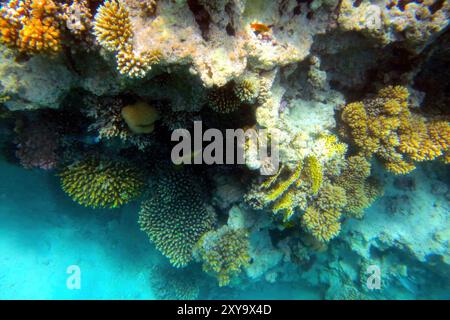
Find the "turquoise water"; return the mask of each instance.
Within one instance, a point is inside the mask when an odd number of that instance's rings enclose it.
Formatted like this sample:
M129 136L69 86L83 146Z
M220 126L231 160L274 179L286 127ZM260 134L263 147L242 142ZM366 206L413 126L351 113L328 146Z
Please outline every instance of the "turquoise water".
M157 264L165 264L164 259L139 229L137 223L138 205L128 205L120 209L113 210L87 209L77 205L60 190L58 178L52 173L36 170L28 170L7 162L2 158L0 162L0 175L2 179L0 186L0 273L0 299L155 299L151 284L151 267ZM230 290L225 288L212 294L221 298L264 299L281 299L318 298L318 292L310 288L302 289L298 284L261 285L244 292ZM70 265L78 265L81 270L81 290L69 290L65 284L69 275L65 272Z
M0 162L1 181L0 186L0 299L154 299L151 268L157 265L168 265L164 257L157 251L137 225L138 205L133 203L117 210L101 210L87 209L77 205L60 190L58 178L52 173L36 170L27 170L2 158ZM337 277L333 269L338 269L340 273L353 268L356 261L350 250L341 248L340 257L343 261L320 266L327 254L318 254L316 266L302 275L303 279L272 284L264 280L238 288L220 288L215 285L215 278L205 276L199 298L244 299L312 299L331 298L343 288L342 278ZM448 278L439 279L439 274L434 274L432 263L421 263L399 251L386 256L386 264L404 263L415 271L415 277L391 283L388 290L372 294L372 298L448 298L449 287ZM432 251L433 242L416 230L408 230L411 226L408 216L398 216L404 220L403 227L398 217L391 216L387 222L382 201L378 201L367 213L365 220L351 222L347 229L372 229L373 237L378 232L377 225L387 223L382 228L397 228L400 233L418 232L416 246L425 245L422 249ZM442 198L437 200L429 193L430 202L425 202L421 199L414 203L415 209L427 212L435 211L442 215L448 215L448 203L442 202ZM67 276L66 270L69 265L78 265L81 270L81 289L69 290L66 285ZM418 172L419 190L428 186L425 174ZM434 223L448 223L448 217L440 216L435 218ZM419 229L424 230L426 221L413 221ZM190 269L201 269L195 263ZM442 277L448 270L439 270ZM336 244L339 249L346 244ZM355 240L355 247L362 245ZM422 217L416 212L418 220Z

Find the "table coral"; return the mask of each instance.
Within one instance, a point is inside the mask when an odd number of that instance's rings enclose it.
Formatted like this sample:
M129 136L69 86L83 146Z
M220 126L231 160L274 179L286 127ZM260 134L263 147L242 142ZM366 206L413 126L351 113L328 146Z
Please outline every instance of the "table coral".
M142 203L141 209L139 215L139 224L142 230L147 233L150 239L156 246L170 261L173 266L178 267L184 267L191 261L193 248L203 234L212 229L215 218L213 213L207 208L202 196L201 188L195 181L191 175L183 171L167 171L158 178L157 183L150 190L150 197Z
M139 169L132 165L123 161L115 160L105 160L94 157L89 157L65 167L59 174L62 188L73 200L84 206L96 208L117 208L137 198L141 193L144 186L144 182L142 173Z
M350 103L344 107L341 118L345 125L343 131L358 148L368 157L376 155L384 162L387 169L396 174L405 174L415 169L415 162L432 160L445 154L450 147L450 126L448 122L439 120L429 120L424 116L412 111L408 100L409 94L406 88L399 86L389 86L380 90L376 97L359 102Z
M51 0L11 0L0 9L0 19L1 35L0 40L8 46L19 50L19 51L32 54L45 52L48 53L55 53L61 51L61 36L60 25L58 17L58 6Z
M210 231L203 235L196 248L196 253L203 264L203 271L211 273L217 277L219 286L225 286L229 284L232 278L236 277L249 262L250 258L249 253L249 244L248 233L243 229L234 230L225 225L217 230Z

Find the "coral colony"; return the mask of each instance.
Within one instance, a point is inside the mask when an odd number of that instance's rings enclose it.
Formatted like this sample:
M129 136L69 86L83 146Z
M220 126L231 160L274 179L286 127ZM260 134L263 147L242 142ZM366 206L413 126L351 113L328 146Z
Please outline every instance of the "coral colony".
M4 152L13 155L15 163L29 170L46 170L58 178L64 194L96 216L136 203L137 226L149 237L148 248L157 248L167 265L152 266L150 284L160 299L196 299L210 285L243 290L257 282L303 281L304 286L322 288L321 298L338 299L398 298L402 289L415 297L428 297L416 288L427 288L427 278L419 270L431 270L449 289L448 213L449 195L445 181L450 160L449 86L450 2L439 0L408 1L336 0L287 1L275 0L64 0L8 0L0 3L0 122L8 138ZM406 209L395 199L409 179L413 179L429 171L429 185L441 181L442 187L422 187L437 199L434 217L421 221L429 213L422 206ZM380 265L385 272L381 286L393 289L374 293L365 286L368 265ZM388 203L393 212L408 211L394 229L389 221L399 213L386 214ZM417 239L412 224L423 227ZM413 186L405 196L412 202ZM437 256L432 264L424 257ZM238 139L231 131L245 134ZM246 132L266 133L248 136Z

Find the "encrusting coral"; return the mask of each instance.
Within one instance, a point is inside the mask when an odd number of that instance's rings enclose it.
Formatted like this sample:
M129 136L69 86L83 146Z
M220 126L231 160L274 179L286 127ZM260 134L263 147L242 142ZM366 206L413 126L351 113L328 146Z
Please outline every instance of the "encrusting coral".
M58 6L51 0L11 0L0 9L0 41L10 47L26 53L32 54L45 52L48 53L55 53L61 51L61 34L58 17Z
M431 160L446 154L450 147L450 125L447 121L429 120L423 116L411 111L408 101L409 93L406 88L399 86L389 86L380 90L376 97L359 102L350 103L345 106L342 113L342 119L345 125L343 129L344 136L348 136L353 143L358 147L365 156L370 157L375 154L384 162L386 169L396 174L405 174L415 169L415 162Z
M173 266L178 267L184 267L191 261L193 248L203 234L212 229L215 218L214 214L205 204L202 196L201 187L194 181L192 176L184 171L170 171L162 173L157 182L150 190L150 197L142 203L141 209L139 215L139 224L142 230L147 233L151 241L155 243L157 249L161 251L170 261Z
M196 247L195 253L203 263L203 271L211 273L217 277L219 286L224 286L229 284L233 277L237 276L242 270L242 268L248 265L250 260L249 251L249 242L247 230L242 229L234 230L226 225L216 230L210 231L203 235Z
M120 73L130 77L141 78L145 76L152 66L160 61L162 54L158 49L142 52L136 55L133 45L133 33L128 10L119 0L106 0L103 5L99 7L94 19L94 33L99 43L108 50L116 53L117 67Z
M97 157L88 157L65 167L59 174L60 175L62 189L75 201L84 206L96 208L117 208L137 198L141 193L144 186L144 182L142 172L132 165L121 160L104 160Z

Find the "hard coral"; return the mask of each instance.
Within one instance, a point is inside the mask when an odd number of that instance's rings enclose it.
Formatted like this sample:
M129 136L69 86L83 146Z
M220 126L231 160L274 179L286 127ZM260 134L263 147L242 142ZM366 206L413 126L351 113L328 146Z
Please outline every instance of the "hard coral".
M142 173L134 166L123 161L117 160L105 160L94 157L89 157L78 161L64 168L60 173L62 189L75 201L84 206L96 208L116 208L137 198L141 193L144 183Z
M61 35L59 23L57 16L58 6L51 0L11 0L0 9L0 20L1 34L0 41L12 48L18 49L19 51L32 54L45 52L48 53L55 53L61 51Z
M214 221L214 215L206 207L200 187L189 174L183 171L169 171L161 175L152 190L149 198L143 202L139 215L139 223L142 230L147 233L150 239L163 254L168 257L172 265L176 267L184 267L191 261L193 248L203 234L210 230Z
M117 0L107 0L98 10L94 20L94 32L99 43L108 50L116 53L117 67L120 73L133 78L143 78L151 68L152 65L158 63L162 55L160 51L156 49L136 54L133 45L133 32L128 10L124 4Z
M232 229L225 225L217 230L207 232L200 240L195 251L203 262L203 271L210 272L216 276L218 280L219 286L224 286L229 284L232 278L236 276L241 272L242 268L248 265L250 259L249 252L249 241L247 232L243 229L236 230Z
M337 210L332 209L325 211L319 209L313 206L309 206L305 211L305 212L302 216L302 224L306 230L318 240L323 242L327 242L338 235L340 231L340 222L341 212Z
M367 157L375 155L382 159L387 169L396 174L406 174L415 168L414 162L432 160L445 154L450 147L450 127L448 122L435 120L430 121L423 116L412 112L408 100L409 94L406 88L399 86L389 86L379 91L377 97L359 102L351 103L345 106L342 113L342 119L345 125L344 132Z

